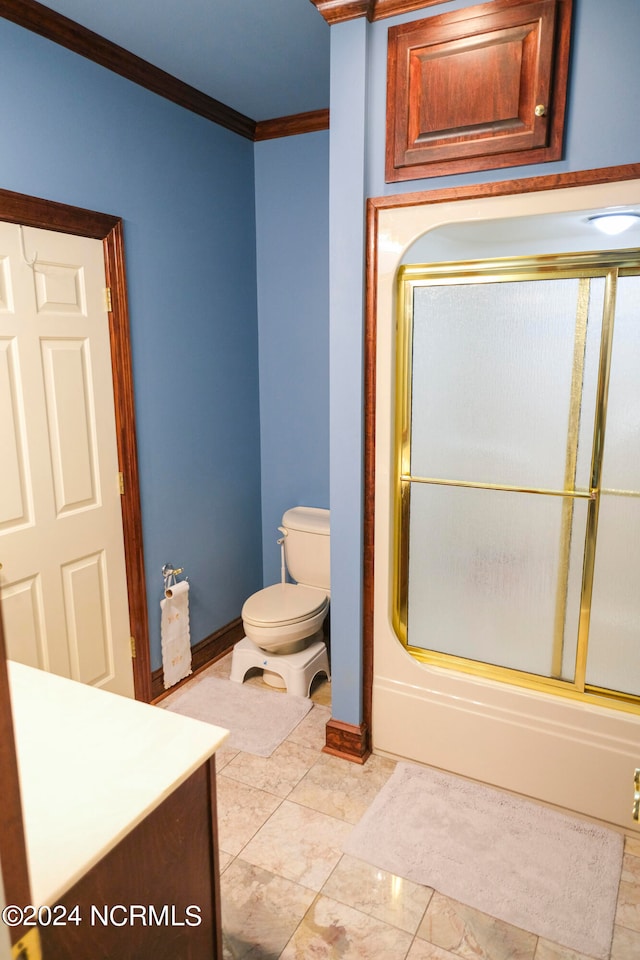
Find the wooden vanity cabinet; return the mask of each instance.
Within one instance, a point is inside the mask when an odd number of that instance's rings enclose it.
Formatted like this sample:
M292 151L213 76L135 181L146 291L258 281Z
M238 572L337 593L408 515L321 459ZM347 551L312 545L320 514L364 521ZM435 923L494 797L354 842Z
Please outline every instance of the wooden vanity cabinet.
M222 960L217 830L215 791L215 761L213 756L171 794L58 901L70 913L77 905L81 923L40 927L43 960L71 960L76 957L97 960ZM131 916L132 905L139 909ZM104 927L101 917L110 921ZM199 915L201 923L192 925Z
M31 922L9 929L14 957L30 960L222 960L215 768L215 752L228 735L227 730L5 660L0 610L0 862L6 905L42 907L35 927L33 910L22 915Z

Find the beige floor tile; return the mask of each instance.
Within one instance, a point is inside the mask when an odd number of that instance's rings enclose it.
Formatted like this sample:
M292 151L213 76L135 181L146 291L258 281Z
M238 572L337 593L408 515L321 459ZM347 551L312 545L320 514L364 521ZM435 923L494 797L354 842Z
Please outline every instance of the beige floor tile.
M539 939L536 951L534 956L534 960L591 960L593 959L581 953L576 952L569 949L542 939Z
M426 941L416 938L413 943L407 955L407 960L457 960L456 956L452 953Z
M292 790L318 759L318 750L288 741L284 741L268 758L260 757L246 753L238 753L224 768L225 776L266 791L282 798L287 797Z
M295 960L313 958L356 960L543 960L591 960L435 893L342 854L343 842L394 770L394 761L374 756L362 767L319 753L325 742L325 726L330 717L331 683L318 679L312 692L313 709L269 759L223 749L217 752L219 829L225 960ZM611 956L610 960L640 960L640 836L627 836ZM193 684L208 676L229 677L231 653L191 680ZM255 674L247 681L266 688L261 676ZM161 702L163 706L183 692L183 688Z
M232 658L231 652L230 652L212 664L198 676L212 676L224 678L228 678L230 674Z
M405 960L412 939L410 935L348 906L323 896L319 896L308 912L281 955L282 960L348 960Z
M237 756L239 751L232 749L228 749L224 747L219 748L215 755L216 763L216 772L219 773Z
M319 675L312 683L310 695L312 700L316 703L326 706L330 708L332 701L331 697L332 695L331 682L323 675Z
M221 878L222 921L224 949L233 960L277 958L289 940L315 897L315 893L311 890L236 858Z
M640 932L640 884L627 882L623 880L620 883L616 916L615 921L616 924L630 929L635 931Z
M317 891L321 889L342 855L342 846L350 830L350 825L318 812L284 800L275 812L261 828L243 850L242 858L257 866Z
M532 960L538 937L450 899L436 892L431 900L417 935L465 960Z
M220 850L236 856L282 802L279 798L273 795L230 779L222 775L217 777L217 785L218 829Z
M331 708L314 702L314 706L289 735L287 739L292 742L312 748L316 751L316 760L326 742L326 725L331 716Z
M621 879L628 882L633 883L640 884L640 856L636 856L625 852L623 859L623 865Z
M225 851L218 849L218 856L220 873L222 874L229 865L236 858L231 854L225 852Z
M381 870L367 863L345 855L341 859L322 889L323 894L412 934L416 932L433 892L431 888L425 887Z
M625 836L625 845L624 849L625 853L626 853L640 857L640 836Z
M374 755L370 757L364 765L348 762L329 755L323 754L291 793L289 799L354 824L358 822L381 788L390 777L396 765L394 761Z
M610 960L638 960L640 957L640 932L633 931L623 927L615 926Z

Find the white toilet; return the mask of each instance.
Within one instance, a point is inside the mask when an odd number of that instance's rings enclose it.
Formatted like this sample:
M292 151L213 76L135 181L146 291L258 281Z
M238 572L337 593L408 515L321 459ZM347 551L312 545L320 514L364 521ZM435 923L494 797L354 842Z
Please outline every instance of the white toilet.
M312 681L317 674L323 672L330 678L328 658L322 629L329 607L330 583L330 511L325 509L299 506L285 511L280 529L282 533L282 582L265 588L250 596L244 604L241 613L246 636L234 646L230 679L242 683L248 670L254 667L262 668L264 681L272 686L285 687L290 694L308 697ZM286 582L286 571L296 582Z

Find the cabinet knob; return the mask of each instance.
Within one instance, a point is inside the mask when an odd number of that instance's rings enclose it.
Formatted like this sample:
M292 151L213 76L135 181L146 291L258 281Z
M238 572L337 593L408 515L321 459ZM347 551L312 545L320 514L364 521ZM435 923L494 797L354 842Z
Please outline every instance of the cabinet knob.
M543 104L537 104L535 108L534 112L537 117L541 117L546 115L546 106Z

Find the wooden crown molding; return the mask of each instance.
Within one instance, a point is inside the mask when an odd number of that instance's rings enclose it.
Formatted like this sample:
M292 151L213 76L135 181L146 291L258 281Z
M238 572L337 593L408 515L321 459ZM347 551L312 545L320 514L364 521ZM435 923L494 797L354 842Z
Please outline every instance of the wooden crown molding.
M329 109L324 109L257 122L254 137L254 141L259 141L320 131L329 129Z
M328 24L332 24L345 21L359 18L365 16L371 20L371 8L373 4L373 0L310 0Z
M371 22L446 2L446 0L310 0L328 24L332 24L359 18L364 16Z
M172 102L253 141L282 137L328 129L329 125L329 110L319 110L257 122L202 92L70 19L48 8L35 0L0 0L0 16L48 39L102 66Z
M124 49L72 20L53 11L35 0L0 0L0 16L44 37L181 106L250 140L254 138L256 122Z

